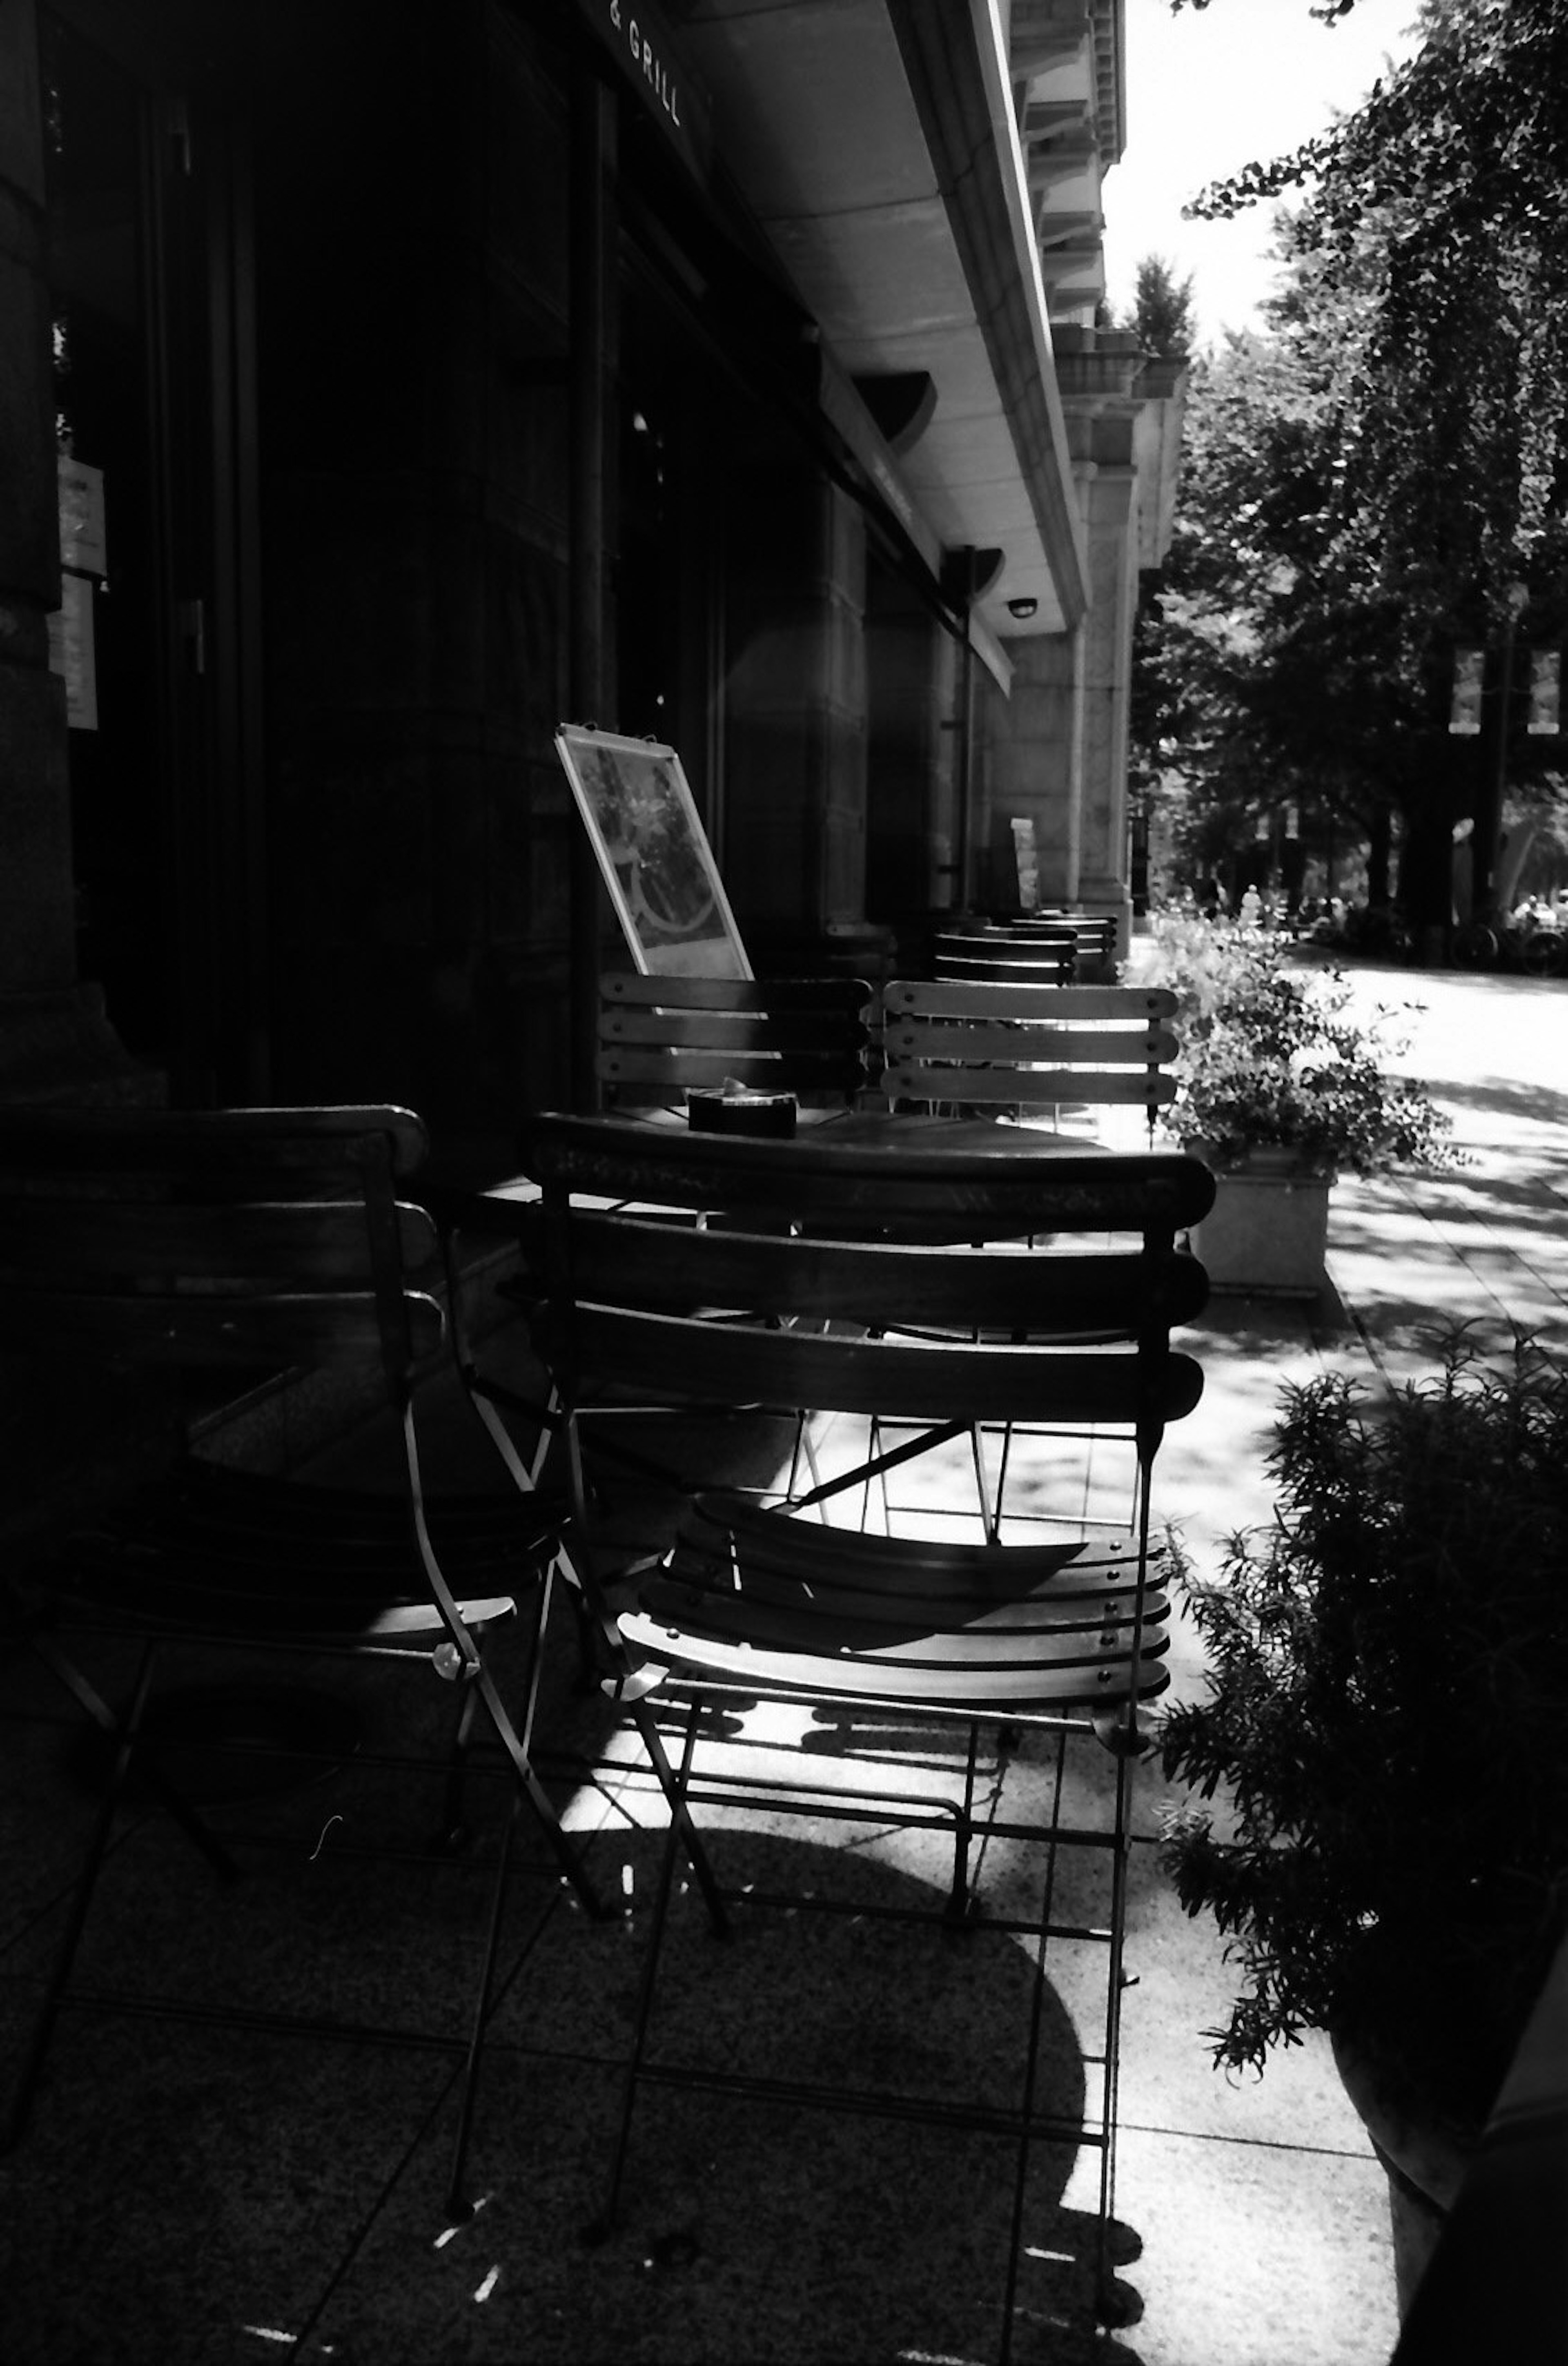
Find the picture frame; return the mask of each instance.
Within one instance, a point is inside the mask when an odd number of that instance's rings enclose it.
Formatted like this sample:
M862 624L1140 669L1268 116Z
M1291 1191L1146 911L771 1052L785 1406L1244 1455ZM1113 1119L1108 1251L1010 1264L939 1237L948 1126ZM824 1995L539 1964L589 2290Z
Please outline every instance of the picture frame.
M634 963L642 975L686 975L750 979L753 974L678 754L664 743L614 734L588 726L562 724L554 740Z

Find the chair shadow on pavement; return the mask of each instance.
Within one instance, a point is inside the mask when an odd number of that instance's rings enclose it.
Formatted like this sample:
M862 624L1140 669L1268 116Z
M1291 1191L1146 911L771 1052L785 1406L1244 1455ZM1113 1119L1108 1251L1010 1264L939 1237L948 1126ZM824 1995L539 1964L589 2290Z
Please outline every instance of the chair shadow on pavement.
M996 2360L1016 2158L1014 2139L840 2109L846 2091L998 2101L1017 2088L1032 1980L1023 1944L999 1932L942 1926L942 1883L876 1860L877 1835L826 1842L724 1828L713 1842L726 1885L841 1898L845 1914L741 1905L730 1944L716 1944L694 1898L677 1898L661 1971L653 2040L674 2069L731 2067L822 2081L829 2100L820 2111L689 2087L650 2087L639 2098L621 2223L604 2243L584 2241L606 2178L661 1831L610 1823L588 1842L596 1879L631 1903L627 1921L593 1924L573 1910L530 1916L493 2021L473 2155L484 2206L468 2227L446 2230L444 2194L457 2070L434 2054L389 2052L321 2030L310 2045L217 2023L199 1957L191 1997L152 2020L121 2017L107 1997L62 2058L13 2209L18 2252L7 2305L17 2360L115 2357L188 2366L262 2355L260 2328L287 2327L301 2359L464 2357L557 2366L628 2356L682 2366L696 2357ZM1040 2138L1032 2148L1012 2351L1017 2366L1138 2366L1136 2351L1092 2325L1095 2155L1067 2140ZM356 1936L390 1919L394 1944L363 1969L390 2020L411 2023L431 2008L430 1915L389 1916L384 1900L346 1901L337 1940L357 1959ZM1057 1986L1043 1991L1036 2100L1066 2118L1081 2109L1086 2066ZM133 1996L191 1932L171 1896L164 1916L113 1919L112 1988ZM326 1937L297 1882L262 1883L271 1966L318 1958ZM1142 2246L1117 2224L1111 2250L1126 2324L1143 2313L1123 2271ZM870 1920L871 1906L913 1910L919 1923Z
M979 1923L956 1932L941 1921L946 1866L934 1862L930 1879L878 1859L879 1831L831 1842L785 1833L748 1820L707 1830L719 1879L739 1898L731 1943L716 1944L695 1891L676 1896L663 1944L649 2051L661 2077L638 2095L620 2214L608 2236L584 2251L585 2223L532 2230L546 2255L588 2263L595 2337L610 2343L637 2330L638 2357L770 2356L987 2360L998 2356L1018 2136L919 2122L917 2106L1007 2108L1018 2096L1027 2057L1033 1974L1025 1941ZM564 1926L537 1947L497 2029L498 2046L547 2056L589 2044L605 2074L599 2105L577 2118L576 2163L565 2184L577 2207L601 2185L631 2031L635 1980L663 1833L611 1827L593 1842L594 1876L631 1902L630 1933ZM1094 2323L1097 2151L1045 2134L1032 2143L1011 2358L1139 2366L1135 2352ZM1082 2114L1088 2083L1077 2031L1047 1964L1035 2067L1035 2107L1069 2123ZM1117 2315L1127 2326L1143 2315L1142 2297L1121 2272L1142 2250L1136 2233L1118 2221L1110 2236ZM531 2360L581 2355L553 2344L536 2264L528 2319L510 2330ZM538 2140L523 2112L502 2182L544 2201L516 2147ZM770 2079L820 2087L820 2105L770 2096ZM701 2082L741 2071L761 2091L740 2097ZM615 1977L604 1982L583 1955L614 1952Z

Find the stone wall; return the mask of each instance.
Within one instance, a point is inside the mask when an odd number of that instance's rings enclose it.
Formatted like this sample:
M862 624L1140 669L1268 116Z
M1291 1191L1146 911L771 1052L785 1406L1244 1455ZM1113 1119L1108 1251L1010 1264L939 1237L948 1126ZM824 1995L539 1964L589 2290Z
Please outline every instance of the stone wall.
M366 23L366 46L378 51L376 105L344 108L349 54L334 50L313 118L288 96L288 147L259 200L264 255L263 501L267 522L275 1069L280 1091L313 1099L384 1094L417 1105L436 1128L510 1130L524 1105L568 1098L566 994L572 813L550 738L565 713L568 521L566 107L527 28L508 12L478 6ZM332 388L330 412L300 400L314 383Z

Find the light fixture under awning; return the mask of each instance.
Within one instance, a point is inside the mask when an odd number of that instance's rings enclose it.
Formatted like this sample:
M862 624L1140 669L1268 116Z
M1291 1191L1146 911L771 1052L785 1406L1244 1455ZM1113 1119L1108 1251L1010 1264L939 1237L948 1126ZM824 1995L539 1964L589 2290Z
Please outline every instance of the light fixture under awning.
M702 0L681 28L682 49L711 94L719 146L746 199L843 371L852 377L925 372L936 391L924 432L898 456L897 489L919 512L919 527L900 513L907 533L935 549L998 546L1007 563L976 614L996 634L1021 631L1008 601L1033 597L1038 609L1021 630L1061 631L1077 621L1088 602L1086 560L996 0L790 0L759 10L747 0Z

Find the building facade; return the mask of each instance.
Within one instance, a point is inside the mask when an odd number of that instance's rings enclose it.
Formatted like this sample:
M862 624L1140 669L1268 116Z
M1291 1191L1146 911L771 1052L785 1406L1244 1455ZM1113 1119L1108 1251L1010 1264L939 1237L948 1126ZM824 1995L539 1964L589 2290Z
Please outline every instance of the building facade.
M1136 580L1168 532L1180 376L1101 328L1099 186L1123 141L1120 0L7 0L0 28L0 1093L12 1098L395 1099L422 1109L439 1141L506 1142L525 1107L590 1100L592 978L618 944L552 743L563 719L654 737L679 749L754 963L871 960L946 911L1016 901L1015 821L1032 824L1042 898L1127 910L1126 700Z

